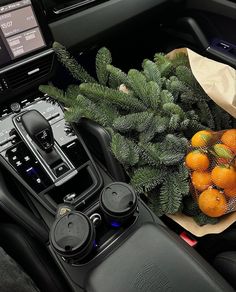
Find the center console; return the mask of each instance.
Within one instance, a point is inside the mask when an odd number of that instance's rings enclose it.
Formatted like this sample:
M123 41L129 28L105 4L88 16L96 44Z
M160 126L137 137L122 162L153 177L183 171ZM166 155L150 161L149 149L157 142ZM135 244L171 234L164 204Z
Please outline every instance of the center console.
M67 281L72 291L102 292L161 291L199 291L199 286L202 291L232 291L216 272L167 228L151 211L126 181L126 176L122 168L110 153L110 138L107 132L98 125L89 121L75 125L66 123L64 116L65 109L49 96L41 96L37 90L38 84L49 81L53 73L54 63L54 54L51 48L52 40L42 8L37 0L23 0L14 2L1 0L0 13L0 190L0 207L25 228L45 247ZM192 287L192 279L200 284ZM185 271L178 271L180 263Z

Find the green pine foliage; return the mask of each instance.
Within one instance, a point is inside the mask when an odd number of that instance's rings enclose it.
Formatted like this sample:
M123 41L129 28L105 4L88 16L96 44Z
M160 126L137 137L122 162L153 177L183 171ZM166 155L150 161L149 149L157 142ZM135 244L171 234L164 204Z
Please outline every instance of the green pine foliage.
M173 60L164 55L159 53L155 55L153 60L144 60L140 71L136 69L132 69L127 73L112 65L112 58L108 49L103 48L98 51L96 59L96 78L92 77L61 45L56 43L54 48L59 60L69 71L77 84L69 86L65 92L55 87L51 84L39 87L41 91L55 98L67 108L66 119L71 122L77 122L80 118L85 117L94 120L108 130L111 136L111 150L115 157L122 165L130 178L130 182L139 194L144 194L149 197L150 206L159 215L181 211L196 217L196 221L200 224L212 223L216 222L201 214L194 204L185 204L189 199L189 181L188 172L183 164L188 140L196 131L208 128L219 130L235 126L235 120L210 100L194 77L190 69L188 58L184 53L177 54Z

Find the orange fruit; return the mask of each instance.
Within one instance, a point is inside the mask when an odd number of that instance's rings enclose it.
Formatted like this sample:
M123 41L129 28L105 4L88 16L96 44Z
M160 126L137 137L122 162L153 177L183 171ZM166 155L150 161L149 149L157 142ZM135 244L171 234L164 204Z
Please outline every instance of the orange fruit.
M210 164L210 163L209 159L207 155L199 151L196 150L189 153L188 154L185 159L186 166L191 169L194 170L198 170L202 171L207 170Z
M236 197L236 187L229 189L224 189L225 196L226 195L229 197Z
M191 145L194 147L202 147L207 146L212 139L213 136L211 132L206 130L203 130L198 132L192 137L191 141Z
M227 210L227 202L223 194L217 190L215 189L209 189L207 190L206 190L200 194L198 202L200 210L205 214L211 217L217 217L221 216L225 214Z
M234 154L232 150L227 146L223 144L215 144L213 147L214 150L218 157L221 158L228 159L232 159L234 156Z
M218 165L220 166L216 166L212 171L211 175L213 183L217 186L217 187L230 189L236 187L236 171L234 167L233 166L223 165Z
M212 183L211 174L210 172L198 171L194 171L192 174L192 183L196 190L203 191L207 189Z
M231 148L235 153L236 151L236 129L230 129L232 130L228 130L222 135L221 140L224 144Z

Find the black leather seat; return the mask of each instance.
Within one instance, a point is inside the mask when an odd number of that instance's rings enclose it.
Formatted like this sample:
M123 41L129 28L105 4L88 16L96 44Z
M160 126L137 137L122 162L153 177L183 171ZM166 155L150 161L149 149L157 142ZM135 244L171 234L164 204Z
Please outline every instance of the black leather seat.
M32 279L41 292L67 292L71 291L65 282L61 274L52 260L47 250L37 242L23 229L13 224L0 224L0 245L24 270Z
M230 283L232 287L236 290L236 251L227 251L229 252L224 252L217 255L214 261L214 265L215 267L222 276Z

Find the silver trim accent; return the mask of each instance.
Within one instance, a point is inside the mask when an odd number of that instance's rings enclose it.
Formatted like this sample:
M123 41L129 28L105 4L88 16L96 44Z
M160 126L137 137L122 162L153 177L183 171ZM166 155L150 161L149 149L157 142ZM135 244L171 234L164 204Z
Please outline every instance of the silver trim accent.
M40 71L40 68L35 68L37 69L32 70L27 73L29 76L36 73Z
M38 59L40 58L48 55L54 53L53 49L49 49L45 51L41 53L40 53L28 58L18 62L5 67L2 69L0 69L0 74L2 74L6 72L11 70L28 63Z
M53 11L54 14L58 15L71 11L84 6L91 3L98 1L96 0L84 0L86 1L82 1L82 2L71 5L64 8L58 9L54 8Z

